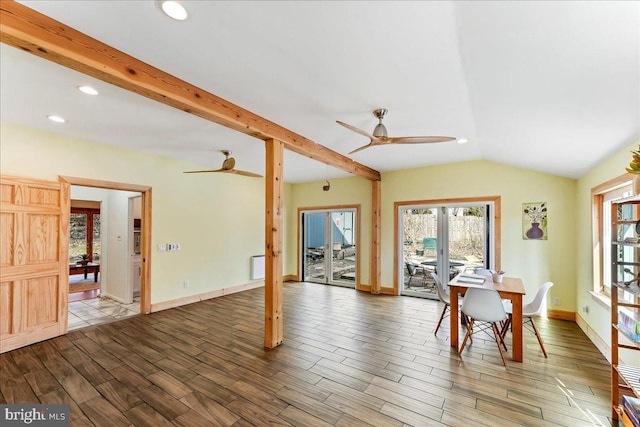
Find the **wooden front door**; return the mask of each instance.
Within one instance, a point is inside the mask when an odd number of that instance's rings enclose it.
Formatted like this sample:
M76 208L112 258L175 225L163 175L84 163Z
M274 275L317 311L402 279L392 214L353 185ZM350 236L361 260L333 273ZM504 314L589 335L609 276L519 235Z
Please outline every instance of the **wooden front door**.
M0 353L64 334L67 330L69 207L69 184L22 178L0 176Z

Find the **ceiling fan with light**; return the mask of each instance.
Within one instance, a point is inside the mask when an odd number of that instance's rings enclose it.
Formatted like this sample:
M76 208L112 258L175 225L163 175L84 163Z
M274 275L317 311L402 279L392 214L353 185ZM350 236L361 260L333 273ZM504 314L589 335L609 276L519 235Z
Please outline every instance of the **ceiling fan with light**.
M373 111L374 116L379 120L379 122L374 129L372 134L348 124L337 120L337 123L352 131L370 138L370 143L354 150L348 154L352 154L370 147L381 145L394 144L408 144L431 143L447 142L456 140L456 137L440 136L417 136L395 137L388 137L387 128L382 124L382 120L389 110L381 108Z
M261 175L251 172L234 169L235 165L235 159L229 156L232 152L228 150L222 150L221 152L225 155L225 159L220 169L212 170L186 171L182 173L203 173L218 172L235 174L244 176L253 177L263 177Z

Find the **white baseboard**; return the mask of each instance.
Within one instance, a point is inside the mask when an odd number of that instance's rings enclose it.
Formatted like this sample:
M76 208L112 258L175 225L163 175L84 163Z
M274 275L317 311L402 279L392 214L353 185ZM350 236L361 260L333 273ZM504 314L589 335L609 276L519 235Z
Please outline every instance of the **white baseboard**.
M264 280L253 282L240 285L229 287L181 298L162 302L153 304L151 304L151 312L155 312L177 307L188 304L219 297L260 287L264 287Z
M580 314L581 313L576 313L576 322L585 334L592 342L598 349L607 360L611 363L611 348L609 344L591 328L585 320Z

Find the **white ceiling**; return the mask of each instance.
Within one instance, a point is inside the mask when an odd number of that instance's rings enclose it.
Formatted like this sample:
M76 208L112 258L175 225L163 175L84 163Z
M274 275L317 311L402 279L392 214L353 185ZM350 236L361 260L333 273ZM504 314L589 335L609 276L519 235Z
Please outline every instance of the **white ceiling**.
M576 179L605 158L640 138L640 1L545 2L285 1L183 1L191 17L180 23L162 15L154 1L71 1L21 1L27 6L340 153L346 154L369 140L334 123L337 119L371 132L377 121L370 112L382 106L390 110L385 122L391 136L446 135L470 139L466 145L452 143L374 147L349 157L380 172L453 162L484 159ZM232 149L238 168L264 174L264 142L160 104L4 45L0 49L1 120L74 137L192 161L206 168L219 168L223 159L218 150ZM348 175L343 172L287 151L285 159L285 181L294 183ZM102 93L92 98L77 91L76 86L89 83ZM47 121L46 114L64 115L68 122L60 125Z

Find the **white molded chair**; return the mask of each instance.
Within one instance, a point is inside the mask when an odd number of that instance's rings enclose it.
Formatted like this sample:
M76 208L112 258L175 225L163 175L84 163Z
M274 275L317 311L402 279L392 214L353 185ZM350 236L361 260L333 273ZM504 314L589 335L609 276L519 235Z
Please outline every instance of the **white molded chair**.
M450 310L450 294L445 288L439 277L436 273L432 272L431 275L433 278L436 286L437 294L439 299L444 305L442 313L437 326L434 333L436 335L442 322L447 314L447 310ZM458 297L459 305L461 305L464 297ZM465 316L463 314L462 318L463 324L467 323Z
M436 328L434 334L437 334L443 320L446 316L447 311L450 307L450 298L449 293L445 290L443 285L439 277L436 273L432 272L431 275L433 278L436 286L437 294L439 299L444 305L444 307L438 323Z
M484 331L489 328L491 328L504 365L506 367L506 359L502 347L506 348L501 332L498 325L507 319L507 315L500 296L496 290L487 288L469 288L465 295L461 310L469 319L467 328L467 332L460 348L459 353L461 355L467 341L472 333ZM477 331L472 331L477 322L481 324Z
M523 305L523 326L532 332L537 338L545 358L548 357L543 341L532 317L540 316L546 307L546 297L550 289L554 284L551 282L545 282L538 290L532 302ZM501 334L503 338L511 325L512 317L512 306L510 301L504 304L504 305L508 318L502 329Z

